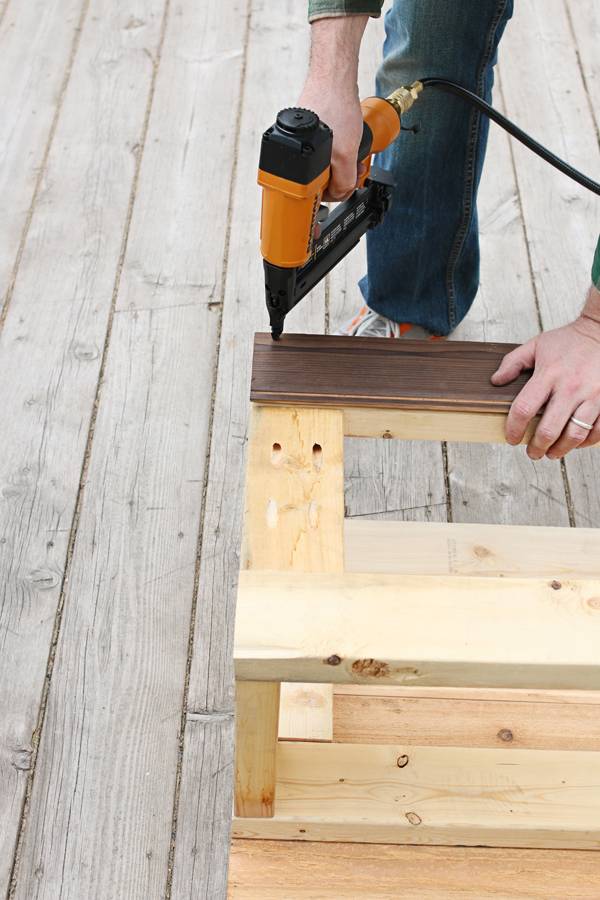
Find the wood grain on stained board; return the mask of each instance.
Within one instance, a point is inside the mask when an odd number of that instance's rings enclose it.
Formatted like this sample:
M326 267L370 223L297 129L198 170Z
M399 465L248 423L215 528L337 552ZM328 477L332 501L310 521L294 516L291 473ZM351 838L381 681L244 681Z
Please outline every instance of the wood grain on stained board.
M498 387L491 384L490 377L498 367L503 357L515 345L492 343L405 341L383 341L379 339L285 334L279 341L273 341L269 334L257 334L255 338L251 392L251 401L268 403L341 406L370 406L386 408L414 408L438 410L507 413L515 396L528 380L525 373L508 386Z

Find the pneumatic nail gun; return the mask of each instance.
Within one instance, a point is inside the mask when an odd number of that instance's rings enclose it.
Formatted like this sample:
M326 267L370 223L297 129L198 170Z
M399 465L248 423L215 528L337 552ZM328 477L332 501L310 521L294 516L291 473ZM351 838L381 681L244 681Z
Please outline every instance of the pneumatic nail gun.
M275 341L281 336L287 314L359 241L366 231L381 222L390 205L394 181L388 172L371 165L371 154L384 150L400 134L401 117L413 104L422 89L421 81L399 89L386 98L372 97L361 102L364 124L358 155L363 170L353 194L331 211L320 203L329 183L333 133L311 110L291 108L280 111L274 124L262 136L258 182L263 188L261 222L261 249L264 262L266 300L272 335Z

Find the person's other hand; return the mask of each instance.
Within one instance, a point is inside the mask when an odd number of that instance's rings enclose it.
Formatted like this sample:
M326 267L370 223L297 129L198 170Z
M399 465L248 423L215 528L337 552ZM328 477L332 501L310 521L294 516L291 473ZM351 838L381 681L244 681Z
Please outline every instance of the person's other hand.
M341 201L349 197L356 187L358 178L362 172L357 165L357 155L363 131L363 118L356 85L349 82L334 87L318 78L309 78L300 97L298 105L311 110L333 131L333 139L330 182L323 198L326 201Z
M515 445L522 441L529 424L543 410L540 420L527 448L528 457L537 460L545 456L551 459L559 459L575 448L587 447L600 442L600 322L582 316L569 325L541 334L505 356L499 368L492 377L492 384L503 385L512 381L524 370L533 369L533 375L513 402L506 424L506 436L508 443ZM593 427L589 430L571 421L572 417Z

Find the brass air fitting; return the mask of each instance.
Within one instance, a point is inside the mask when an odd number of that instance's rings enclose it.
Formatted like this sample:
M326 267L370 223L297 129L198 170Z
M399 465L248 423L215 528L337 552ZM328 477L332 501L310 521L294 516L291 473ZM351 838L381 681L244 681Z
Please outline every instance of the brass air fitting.
M400 117L404 115L414 104L423 89L423 83L417 80L409 86L402 86L391 93L386 99L395 109Z

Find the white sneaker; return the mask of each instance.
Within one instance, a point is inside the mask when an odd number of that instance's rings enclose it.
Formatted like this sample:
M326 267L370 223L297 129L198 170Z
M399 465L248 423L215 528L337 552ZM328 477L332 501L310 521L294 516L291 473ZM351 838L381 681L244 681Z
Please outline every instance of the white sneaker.
M406 323L397 323L377 313L364 305L352 319L348 321L335 332L336 335L345 336L364 336L368 337L401 338L407 337L411 339L421 340L425 339L432 340L443 340L442 336L434 335L423 327Z

